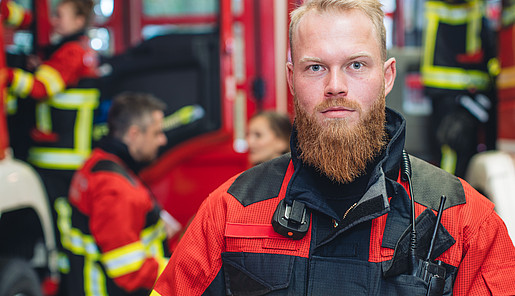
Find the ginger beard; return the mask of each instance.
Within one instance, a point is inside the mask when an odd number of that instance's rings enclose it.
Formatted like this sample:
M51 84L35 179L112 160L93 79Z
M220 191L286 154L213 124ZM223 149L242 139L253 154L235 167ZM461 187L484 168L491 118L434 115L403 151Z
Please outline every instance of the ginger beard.
M300 151L300 158L306 163L313 166L332 180L341 183L349 183L365 173L367 165L378 155L386 144L385 117L385 93L383 85L381 93L368 114L363 114L360 104L343 97L327 100L318 105L313 112L316 113L330 106L346 106L354 108L360 113L360 122L350 127L344 119L329 119L319 124L315 119L314 114L309 114L299 106L297 97L294 101L295 103L296 118L295 122L298 136L298 147Z

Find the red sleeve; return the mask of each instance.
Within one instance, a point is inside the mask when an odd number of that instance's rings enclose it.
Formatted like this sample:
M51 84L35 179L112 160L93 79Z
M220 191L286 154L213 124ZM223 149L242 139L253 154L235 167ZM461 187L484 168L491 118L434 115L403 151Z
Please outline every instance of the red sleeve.
M60 48L47 60L42 65L46 66L46 68L41 66L36 70L34 78L34 85L30 95L32 98L39 99L45 99L49 96L62 91L71 86L75 86L82 77L84 70L84 56L86 52L78 42L67 42Z
M83 72L84 72L83 68L85 67L84 62L84 58L86 51L81 45L78 41L72 41L64 44L46 61L44 63L59 72L66 86L72 86L78 83L81 78Z
M91 197L90 230L98 245L104 257L106 253L119 251L120 250L138 244L140 240L140 234L145 225L146 214L152 206L150 199L135 195L134 189L133 185L128 182L124 178L113 173L97 173L93 180L92 185L93 191ZM116 283L125 290L130 291L140 288L151 289L155 282L159 268L159 264L157 260L150 257L140 259L143 260L141 267L134 271L113 278ZM126 188L131 189L127 192ZM143 191L139 193L146 194Z
M515 248L512 241L509 236L505 224L495 212L491 203L474 190L468 184L464 184L465 191L467 194L467 202L468 210L464 211L463 215L464 219L471 221L463 231L464 240L463 251L463 257L459 267L454 289L454 295L515 295ZM487 208L484 204L488 204Z
M18 29L27 29L32 22L32 15L30 11L24 8L20 5L10 0L2 0L0 3L0 13L2 16L2 21L6 23L9 26L14 27ZM18 15L18 17L14 17L17 19L12 19L12 14Z
M224 233L226 217L226 208L224 198L227 189L231 182L231 180L216 190L204 201L182 239L179 243L162 275L159 278L154 289L153 295L169 296L174 295L201 295L212 282L222 267L221 254L225 248Z

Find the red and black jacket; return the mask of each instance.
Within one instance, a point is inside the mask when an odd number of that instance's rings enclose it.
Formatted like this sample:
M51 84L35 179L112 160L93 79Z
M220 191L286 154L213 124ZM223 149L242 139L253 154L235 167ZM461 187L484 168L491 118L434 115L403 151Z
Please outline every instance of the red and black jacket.
M70 263L70 290L66 291L70 295L147 295L166 264L169 251L166 245L166 234L163 222L160 218L160 210L148 189L134 173L138 163L131 158L125 145L118 141L105 139L100 142L104 149L97 148L83 166L74 176L70 189L69 199L70 207L62 200L56 202L59 216L58 221L63 247L69 251Z
M357 181L366 189L360 191L357 183L343 186L329 182L297 158L295 148L292 153L255 167L231 179L214 191L202 205L155 287L152 295L404 295L426 295L427 283L411 275L408 252L411 207L407 182L401 182L399 175L404 139L405 122L399 115L389 110L387 114L389 142L388 147L369 169L367 176ZM426 255L436 219L435 213L442 193L448 197L432 258L443 261L446 272L444 295L462 295L515 294L514 278L515 270L515 250L502 221L495 213L492 204L463 181L417 158L411 158L413 193L416 203L418 243L416 253L420 258ZM271 221L278 204L282 201L302 201L311 212L310 227L303 238L295 240L280 235L274 231ZM340 189L341 197L350 199L347 205L339 207L330 201ZM342 218L340 208L346 208L350 202L352 208ZM354 195L359 196L356 205L352 205Z

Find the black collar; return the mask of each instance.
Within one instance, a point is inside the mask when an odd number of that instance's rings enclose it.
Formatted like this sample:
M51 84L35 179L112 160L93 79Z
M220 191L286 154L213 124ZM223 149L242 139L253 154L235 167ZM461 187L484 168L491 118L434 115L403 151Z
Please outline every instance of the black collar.
M108 136L104 136L99 142L98 147L107 152L115 155L121 159L127 167L133 171L136 175L145 165L145 164L135 161L129 152L127 145L119 140Z

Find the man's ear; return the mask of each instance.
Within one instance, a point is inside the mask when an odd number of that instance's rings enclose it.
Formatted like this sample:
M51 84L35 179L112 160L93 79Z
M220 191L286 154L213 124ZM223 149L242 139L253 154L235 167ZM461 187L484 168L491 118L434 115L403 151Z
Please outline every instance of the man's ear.
M293 76L293 65L291 62L287 62L286 65L286 70L287 80L289 88L291 94L294 95L294 91Z
M395 58L389 58L384 64L384 75L385 91L385 95L389 94L392 89L393 89L394 83L396 76L396 62Z
M138 135L140 131L140 128L136 125L131 125L127 130L123 138L123 142L128 145L134 141Z

